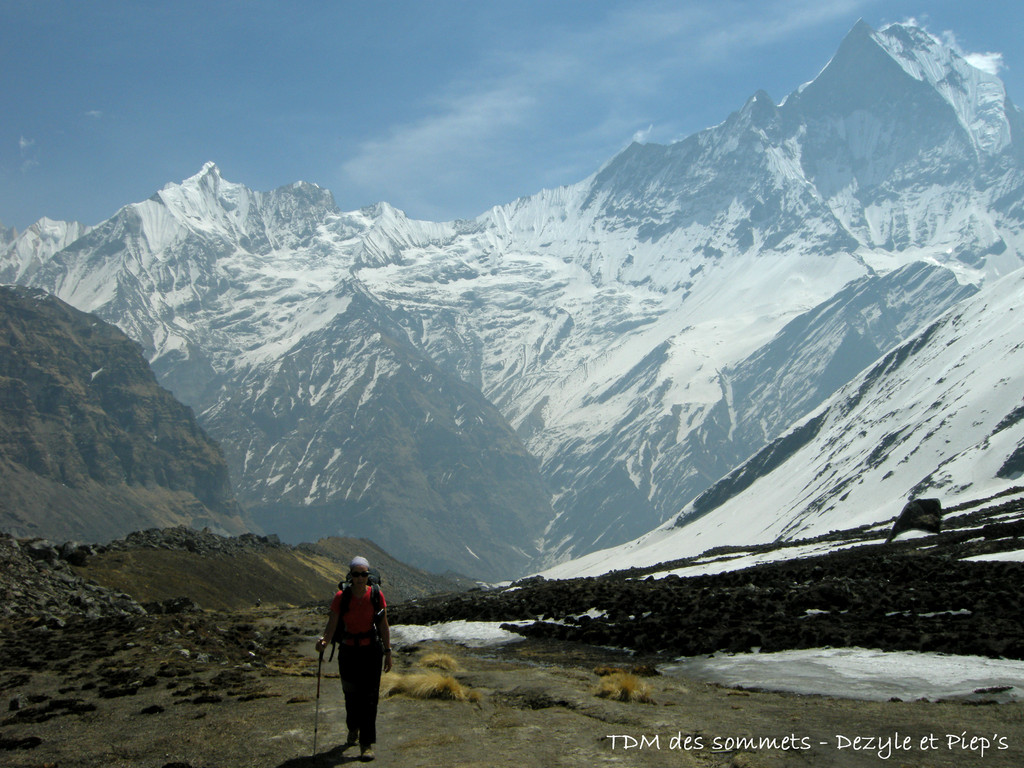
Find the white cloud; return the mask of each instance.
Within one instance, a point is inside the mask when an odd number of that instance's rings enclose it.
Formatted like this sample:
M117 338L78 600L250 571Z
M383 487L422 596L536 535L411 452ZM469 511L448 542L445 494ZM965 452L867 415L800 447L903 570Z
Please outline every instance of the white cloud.
M100 110L89 110L84 113L86 117L93 119L101 119L104 113Z
M493 155L495 143L501 142L503 135L520 129L525 121L531 118L535 104L529 95L507 83L504 88L464 93L437 105L433 113L411 123L394 127L388 137L363 142L355 155L342 165L343 174L353 183L382 196L392 189L402 189L409 195L407 205L414 205L422 211L437 207L431 196L444 197L466 182L466 176L483 170L480 165Z
M941 36L942 42L950 47L972 66L980 70L993 75L998 75L1004 68L1004 61L1002 53L996 52L966 52L959 43L954 32L946 31Z
M636 131L633 135L632 140L633 142L642 143L646 142L653 129L653 124L644 129Z
M26 173L39 164L36 154L33 150L33 148L37 142L33 139L23 136L19 136L19 150L22 159L20 169L22 173Z
M838 20L856 17L862 8L871 4L866 0L836 0L826 3L815 0L778 0L757 4L756 9L744 4L726 3L708 5L708 13L714 14L710 28L698 32L688 42L694 51L707 58L724 60L742 54L752 47L774 46L805 30ZM719 12L722 8L740 11L734 19Z
M968 53L964 57L967 62L976 68L993 75L998 75L1003 70L1004 66L1003 55L997 52L987 52L985 53Z
M488 201L502 178L523 177L524 167L542 156L570 158L569 167L532 169L531 178L543 185L570 183L586 176L631 136L637 141L650 140L654 127L636 130L654 115L646 114L652 99L678 85L681 72L692 75L749 53L752 47L778 46L806 29L853 16L873 0L777 0L755 4L722 0L691 3L651 3L594 15L591 26L540 28L527 46L499 49L472 71L493 73L488 77L473 76L445 83L438 95L425 94L426 115L391 127L385 135L364 140L341 165L342 185L399 205L415 216L425 217L449 208L455 199L481 201L468 215L475 215L491 204L510 201L511 197ZM678 127L659 124L659 133L676 136ZM527 195L540 187L521 190Z

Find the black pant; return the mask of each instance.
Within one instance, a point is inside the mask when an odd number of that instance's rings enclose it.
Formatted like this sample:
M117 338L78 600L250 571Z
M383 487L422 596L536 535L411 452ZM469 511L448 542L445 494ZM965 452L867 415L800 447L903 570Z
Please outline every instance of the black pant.
M346 724L350 732L358 729L360 746L366 747L376 742L376 720L383 655L378 643L373 642L367 646L339 644L339 669L346 706Z

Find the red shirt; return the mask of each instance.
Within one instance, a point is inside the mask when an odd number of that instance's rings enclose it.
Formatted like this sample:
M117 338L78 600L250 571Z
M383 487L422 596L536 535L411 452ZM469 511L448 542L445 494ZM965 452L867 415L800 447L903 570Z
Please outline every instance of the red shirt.
M345 614L338 617L343 626L346 633L355 635L372 632L373 628L374 609L371 594L372 587L367 585L363 594L358 596L354 591ZM339 613L343 591L339 590L333 598L330 609L334 613ZM380 609L387 607L383 592L380 591ZM370 637L358 639L359 645L367 645L372 641ZM352 639L345 639L346 644L353 644L357 641Z

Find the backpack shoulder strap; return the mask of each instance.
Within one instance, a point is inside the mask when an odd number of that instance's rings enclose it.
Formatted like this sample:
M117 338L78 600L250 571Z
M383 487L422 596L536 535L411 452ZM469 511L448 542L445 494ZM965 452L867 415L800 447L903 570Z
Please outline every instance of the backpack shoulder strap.
M344 622L342 618L347 611L351 598L351 591L348 586L341 583L341 597L339 603L338 620L334 634L330 639L331 647L331 653L328 661L333 660L336 646L344 634Z
M351 601L351 587L347 585L342 588L342 594L339 606L339 616L343 616L346 612Z

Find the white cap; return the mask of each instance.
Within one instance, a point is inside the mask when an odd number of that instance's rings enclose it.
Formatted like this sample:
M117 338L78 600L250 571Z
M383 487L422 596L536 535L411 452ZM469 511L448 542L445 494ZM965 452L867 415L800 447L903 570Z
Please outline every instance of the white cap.
M360 556L356 556L351 560L350 565L350 569L357 566L361 566L369 569L370 565L368 561L365 557Z

